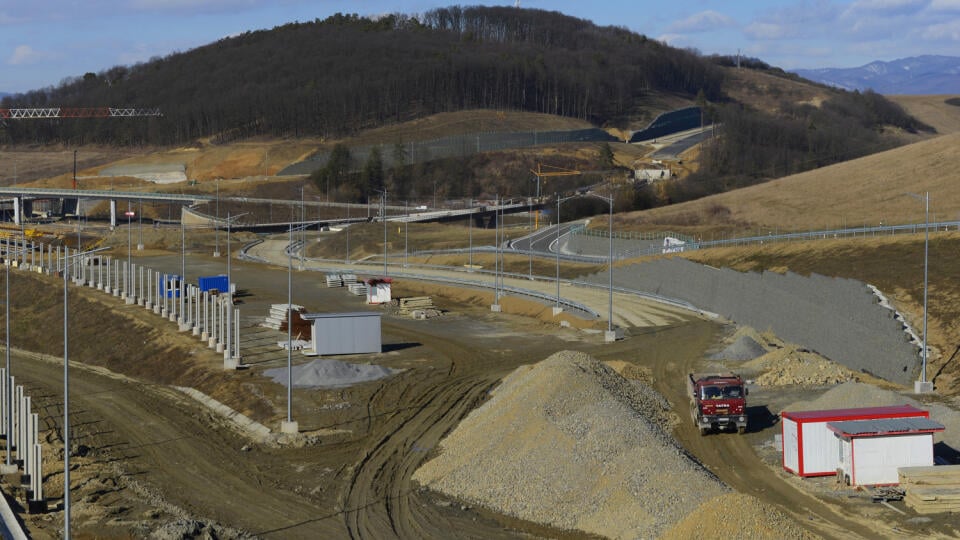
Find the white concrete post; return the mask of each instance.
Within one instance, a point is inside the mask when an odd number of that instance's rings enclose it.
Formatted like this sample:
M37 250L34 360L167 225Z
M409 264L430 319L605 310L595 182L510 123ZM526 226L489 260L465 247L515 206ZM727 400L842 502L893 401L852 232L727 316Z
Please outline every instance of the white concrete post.
M144 306L146 302L144 295L144 280L145 270L143 265L139 265L139 286L138 305Z
M169 321L176 322L178 317L177 308L177 304L179 300L177 293L178 289L171 285L169 288L170 304L169 317Z
M201 322L202 323L200 316L201 305L200 307L202 297L199 288L193 288L194 302L193 329L192 333L195 337L200 335Z
M20 440L19 435L21 402L23 395L23 386L13 386L14 394L12 416L14 424L11 428L12 442L10 446L12 450L17 450L17 456L19 456L19 450ZM12 376L11 378L11 384L15 383Z
M14 220L14 224L19 225L21 224L20 207L21 200L18 196L13 198Z
M180 308L178 320L179 322L179 331L183 332L189 330L188 313L188 307L186 295L188 291L188 287L182 279L179 288L180 297L179 302Z
M238 308L234 308L234 322L235 326L234 333L234 358L239 366L240 361L241 363L242 357L240 351L240 314Z
M24 424L22 451L18 451L23 461L23 469L25 473L29 475L32 469L32 465L31 461L33 444L35 444L33 437L34 427L32 423L35 415L31 413L31 397L25 396L25 403L23 416Z
M211 295L210 302L210 336L208 344L209 348L215 348L217 341L217 334L218 330L217 323L217 312L216 297Z
M114 282L114 289L113 294L118 297L122 295L121 286L121 274L123 265L120 259L118 259L115 265Z
M110 231L114 230L117 224L116 217L117 219L117 201L112 199L111 199L109 203L110 209Z
M25 439L26 439L27 417L29 413L29 396L25 396L23 387L22 385L17 387L18 393L18 402L17 435L16 448L18 460L23 461L26 448Z
M224 340L225 318L224 316L225 312L225 303L222 295L217 297L218 318L217 339L215 351L222 354L224 351Z
M105 256L106 262L104 285L103 289L107 294L111 294L111 281L112 259L110 256ZM101 264L103 264L103 259L101 259Z
M203 314L202 324L201 341L209 341L209 292L205 290L202 294Z
M165 273L159 276L158 284L158 288L159 300L162 304L161 313L160 311L161 316L165 318L168 316L167 301L167 274Z
M35 464L36 474L31 477L31 484L33 495L32 501L43 501L42 478L42 445L38 443L34 445L34 456L33 461Z

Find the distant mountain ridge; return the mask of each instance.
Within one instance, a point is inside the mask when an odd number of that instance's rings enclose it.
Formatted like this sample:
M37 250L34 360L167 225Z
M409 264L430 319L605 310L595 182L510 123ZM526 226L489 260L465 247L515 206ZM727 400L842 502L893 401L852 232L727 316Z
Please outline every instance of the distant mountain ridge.
M881 94L906 94L915 95L960 93L960 57L933 55L924 55L895 60L890 62L876 61L857 68L831 68L792 70L796 74L808 79L847 90L863 90L870 89Z

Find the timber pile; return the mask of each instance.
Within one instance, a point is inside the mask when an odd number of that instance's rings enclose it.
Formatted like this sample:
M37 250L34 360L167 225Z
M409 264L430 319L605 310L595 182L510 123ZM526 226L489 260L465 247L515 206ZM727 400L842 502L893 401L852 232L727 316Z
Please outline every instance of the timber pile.
M409 315L415 310L421 310L434 309L432 297L426 296L419 296L415 297L404 297L399 299L399 308L398 313L402 315Z
M937 466L903 467L898 469L900 485L906 492L904 499L905 504L920 514L955 512L960 511L960 464L951 466Z
M357 279L356 274L341 274L341 279L344 286L349 286L357 283Z
M288 304L273 304L270 309L270 313L265 319L261 326L284 332L287 332L287 322ZM292 331L293 335L311 335L311 323L302 318L301 314L306 312L305 307L294 304L290 304L293 322Z
M326 283L328 288L339 287L343 287L344 283L343 278L341 274L326 274Z

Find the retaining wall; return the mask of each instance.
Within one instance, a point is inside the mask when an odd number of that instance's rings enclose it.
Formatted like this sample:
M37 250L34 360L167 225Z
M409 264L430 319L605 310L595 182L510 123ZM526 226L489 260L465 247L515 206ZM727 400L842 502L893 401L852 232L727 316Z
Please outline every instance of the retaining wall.
M910 342L902 323L894 318L894 312L880 305L878 299L864 283L855 280L814 275L806 277L790 273L757 272L743 273L728 269L717 269L678 258L669 258L614 269L614 286L644 291L686 301L702 309L719 314L739 324L749 325L761 331L771 331L785 340L813 350L855 371L864 371L893 382L908 385L916 378L920 363L919 348ZM588 277L584 281L605 284L609 276L605 272Z

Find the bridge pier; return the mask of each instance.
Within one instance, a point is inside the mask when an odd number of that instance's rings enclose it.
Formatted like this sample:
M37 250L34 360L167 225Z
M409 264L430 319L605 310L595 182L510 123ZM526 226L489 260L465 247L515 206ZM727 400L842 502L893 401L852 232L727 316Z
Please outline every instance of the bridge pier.
M110 199L109 205L110 207L110 231L114 230L117 224L117 203L116 199Z
M21 224L21 207L20 205L21 201L21 197L13 197L13 218L14 224L19 225Z

